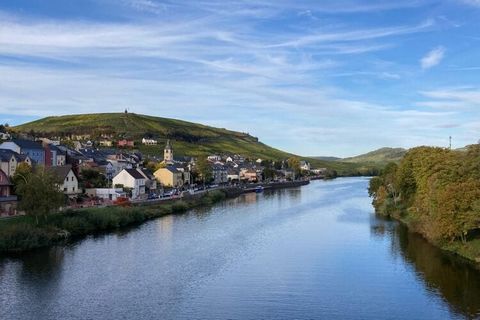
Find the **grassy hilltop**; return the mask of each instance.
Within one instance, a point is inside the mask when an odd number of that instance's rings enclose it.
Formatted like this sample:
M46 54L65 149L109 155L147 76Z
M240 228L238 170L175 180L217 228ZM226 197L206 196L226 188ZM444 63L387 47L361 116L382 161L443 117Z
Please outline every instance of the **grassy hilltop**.
M347 158L341 159L340 161L352 163L373 163L383 165L385 165L390 162L399 162L404 156L408 150L401 148L392 148L387 147L381 148L358 156Z
M180 120L129 113L100 113L92 114L57 116L48 117L14 127L15 132L29 133L33 131L38 135L43 135L65 137L73 135L91 135L92 140L104 134L111 135L115 140L124 137L135 140L137 148L145 154L150 155L163 155L163 147L167 139L172 140L176 156L196 156L219 153L241 154L247 157L267 159L284 159L292 156L292 154L271 147L261 142L257 138L245 133L223 129ZM364 171L367 167L363 164L339 162L333 162L305 157L299 157L311 162L314 167L324 167L336 170L341 174L358 174L358 170ZM159 143L157 146L142 146L140 140L144 137L151 137L157 139Z

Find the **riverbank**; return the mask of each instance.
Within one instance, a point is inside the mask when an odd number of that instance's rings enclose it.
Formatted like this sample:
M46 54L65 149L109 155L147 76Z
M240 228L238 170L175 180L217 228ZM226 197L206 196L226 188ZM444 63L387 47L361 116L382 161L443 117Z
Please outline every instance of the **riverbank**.
M245 188L232 187L210 190L200 193L174 199L133 203L128 207L113 206L98 208L90 208L70 210L60 213L51 214L40 220L38 226L33 216L19 216L0 220L0 253L12 253L25 251L70 241L92 234L106 232L129 226L137 225L152 219L171 214L182 213L193 208L215 204L227 198L233 198L252 190ZM306 185L309 181L294 181L296 182L277 183L273 185L268 185L268 189L288 188Z
M428 241L441 249L457 255L471 261L476 267L480 268L480 195L480 182L478 178L480 174L480 145L471 145L464 151L459 151L441 148L429 147L419 147L410 149L399 164L391 163L385 167L380 175L371 179L369 185L369 194L373 199L373 204L377 213L400 220L412 231L420 234Z
M403 224L409 231L418 234L428 242L434 246L444 251L449 254L456 256L466 261L472 265L477 269L480 270L480 239L472 239L466 242L464 242L457 240L446 242L442 242L434 241L428 237L415 227L415 223L411 221L407 218L403 218L407 215L405 211L398 211L387 215L382 213L376 213L382 216L387 216L396 220Z
M136 225L152 219L171 214L181 213L196 207L211 205L227 198L227 193L219 189L204 193L201 197L195 197L160 203L127 207L114 206L110 207L81 209L52 214L43 219L37 225L33 216L20 216L8 219L0 220L0 253L19 252L52 245L80 238L87 235L100 233L118 229L124 227Z

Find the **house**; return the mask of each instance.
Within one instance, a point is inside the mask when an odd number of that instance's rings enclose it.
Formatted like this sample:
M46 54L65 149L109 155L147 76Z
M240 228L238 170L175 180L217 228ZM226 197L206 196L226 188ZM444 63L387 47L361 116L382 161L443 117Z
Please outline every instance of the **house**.
M17 168L19 164L24 162L30 166L32 166L32 162L30 158L26 155L19 154L11 150L7 149L0 149L0 169L10 177L14 175Z
M13 140L4 142L0 145L0 149L8 149L13 151L17 153L26 155L37 164L44 165L45 163L45 151L41 143L29 140L19 139L15 139Z
M146 181L145 177L139 172L135 169L131 168L132 169L124 169L120 171L117 175L113 177L113 186L123 186L123 188L127 188L131 189L131 195L132 199L136 199L144 197L146 193L145 187Z
M218 164L213 164L212 167L212 174L213 182L216 184L223 184L228 182L228 172L226 167L222 165Z
M142 144L147 145L157 145L158 141L157 143L157 140L148 138L143 138L142 140Z
M311 172L317 175L325 175L327 173L328 169L326 168L319 168L315 169L312 169Z
M227 180L230 182L238 182L240 179L240 175L239 171L231 168L229 169L227 169Z
M62 166L55 166L50 168L51 172L57 176L59 181L58 186L59 190L63 192L66 195L70 197L76 196L77 194L81 193L78 186L78 178L72 169L72 165L66 165Z
M172 187L180 187L184 185L185 181L183 172L177 169L177 167L172 165L168 165L164 168L159 168L159 169L155 171L154 175L158 182L160 182L163 186Z
M48 138L40 138L36 140L41 141L44 146L50 144L52 144L56 146L60 145L60 140L52 140Z
M252 169L246 169L248 170L243 170L240 172L240 176L241 180L245 180L249 182L257 182L260 180L258 174L256 170Z
M117 146L120 147L134 147L134 142L135 141L131 140L124 139L122 140L117 141Z
M311 167L309 162L305 161L301 160L303 161L300 161L300 169L303 171L310 171Z
M99 141L99 145L103 147L110 147L114 144L113 143L111 140L107 139L102 139Z
M51 144L44 144L45 154L45 165L46 167L55 166L62 166L66 164L66 152L60 149L57 145Z
M61 166L66 165L66 152L59 148L58 147L57 145L52 144L50 145L51 149L55 151L56 161L56 166Z
M126 197L126 193L124 192L122 188L89 188L85 189L85 194L86 194L90 197L95 198L93 197L101 198L101 199L114 201L118 199L116 198L122 197Z
M11 216L17 214L17 196L12 194L13 185L10 180L7 174L2 170L0 170L0 216Z
M145 182L146 191L155 192L157 189L157 181L154 175L148 170L144 168L137 168L136 170L144 176L146 183Z
M208 160L213 162L217 161L221 161L221 156L217 155L209 155L207 158Z

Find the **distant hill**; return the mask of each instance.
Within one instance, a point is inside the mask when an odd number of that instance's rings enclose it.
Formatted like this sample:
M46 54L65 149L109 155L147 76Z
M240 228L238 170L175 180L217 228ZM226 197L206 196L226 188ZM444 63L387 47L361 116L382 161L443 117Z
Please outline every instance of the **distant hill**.
M320 160L327 161L338 161L343 159L339 157L327 156L313 156L309 158Z
M386 148L381 148L377 150L353 157L341 159L342 162L355 163L360 163L369 164L367 163L383 165L389 162L398 162L401 160L408 150L403 148L392 148L384 147Z

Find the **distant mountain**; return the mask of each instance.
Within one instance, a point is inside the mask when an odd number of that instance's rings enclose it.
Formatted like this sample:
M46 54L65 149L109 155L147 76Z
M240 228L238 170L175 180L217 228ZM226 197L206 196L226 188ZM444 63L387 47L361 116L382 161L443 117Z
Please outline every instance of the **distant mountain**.
M384 147L386 148L381 148L377 150L353 157L341 159L342 162L355 163L367 163L383 165L389 162L398 162L401 160L408 150L403 148L392 148Z

